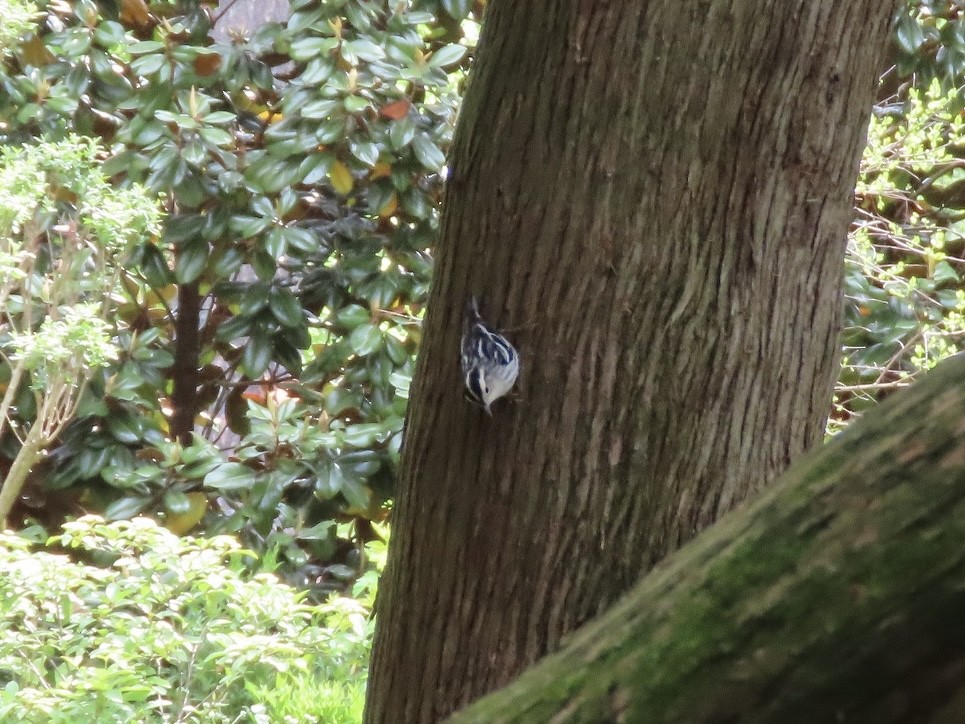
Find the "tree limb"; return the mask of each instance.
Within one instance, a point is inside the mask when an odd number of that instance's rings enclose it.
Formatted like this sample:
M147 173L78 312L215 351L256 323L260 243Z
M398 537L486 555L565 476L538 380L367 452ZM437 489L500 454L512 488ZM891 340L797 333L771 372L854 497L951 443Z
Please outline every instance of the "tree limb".
M754 502L729 515L657 567L605 615L576 632L562 650L544 659L505 689L480 700L456 716L451 722L527 722L854 721L965 720L965 365L965 355L956 356L858 422L825 447L802 459Z

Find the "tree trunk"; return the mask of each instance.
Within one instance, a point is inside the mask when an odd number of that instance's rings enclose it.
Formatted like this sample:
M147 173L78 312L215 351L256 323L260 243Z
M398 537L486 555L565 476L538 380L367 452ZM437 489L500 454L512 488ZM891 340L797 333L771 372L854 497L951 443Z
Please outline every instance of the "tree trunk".
M179 285L175 327L175 349L174 362L171 368L172 384L172 413L170 423L170 435L186 446L193 442L192 435L198 410L198 387L200 380L199 360L200 348L200 322L201 300L198 283L194 282Z
M540 663L505 690L481 700L452 720L456 722L709 722L713 721L856 722L965 721L965 460L965 356L959 354L858 423L825 448L801 462L749 507L730 515L659 566L610 611L578 632L563 650Z
M558 645L561 636L603 611L656 562L784 471L791 460L820 440L836 371L843 261L853 189L878 67L894 3L873 1L733 0L684 6L669 1L514 3L498 0L490 5L453 151L436 274L411 401L388 567L382 581L366 715L367 722L432 722L509 680ZM523 358L519 401L496 403L492 419L463 401L458 362L460 313L470 293L481 296L483 316L510 333Z
M8 519L12 510L19 500L21 492L33 466L42 459L42 451L45 441L43 420L37 418L31 426L5 477L0 482L0 530L8 530L10 522Z

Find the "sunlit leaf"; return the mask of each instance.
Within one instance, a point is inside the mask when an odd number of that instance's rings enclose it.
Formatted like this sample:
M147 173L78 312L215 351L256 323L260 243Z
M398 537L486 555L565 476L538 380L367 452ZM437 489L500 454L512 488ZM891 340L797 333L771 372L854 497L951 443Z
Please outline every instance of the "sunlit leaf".
M195 527L203 518L208 506L207 496L200 492L191 492L184 494L189 505L183 512L169 514L164 521L164 525L175 535L184 535Z
M344 196L351 192L354 183L352 175L346 166L340 161L335 161L332 165L329 171L329 176L333 189Z
M436 50L429 59L427 63L428 67L444 67L456 63L464 57L467 51L465 46L454 44L450 44Z

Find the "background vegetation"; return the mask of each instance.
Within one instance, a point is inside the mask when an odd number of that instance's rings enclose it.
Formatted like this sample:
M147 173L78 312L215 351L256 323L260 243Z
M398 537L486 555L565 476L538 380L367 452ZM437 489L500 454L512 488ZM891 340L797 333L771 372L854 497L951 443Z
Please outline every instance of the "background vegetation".
M91 515L66 524L54 541L56 550L36 552L25 537L0 532L0 602L0 720L24 722L132 721L237 722L349 722L361 718L374 577L355 588L359 600L341 597L322 605L306 605L303 597L268 573L249 574L246 560L251 554L241 549L234 536L178 537L147 518L108 524Z
M4 567L34 568L33 578L4 582L3 606L36 640L5 634L3 657L25 646L32 664L5 659L7 703L30 698L38 717L70 700L70 677L99 675L105 692L97 707L152 706L161 717L177 710L210 720L244 711L278 713L287 676L356 677L363 666L339 667L291 650L245 684L228 676L216 691L200 683L248 665L212 657L188 703L171 700L174 653L118 651L131 668L165 679L143 687L111 678L92 652L139 646L149 622L172 620L144 574L138 588L119 581L117 560L173 578L206 550L195 623L153 643L183 652L210 645L201 620L221 598L221 586L263 586L300 612L285 630L239 608L226 616L235 629L279 636L279 646L316 645L308 632L333 620L326 609L299 608L294 592L241 572L266 567L320 601L372 572L371 543L385 537L408 389L430 277L447 150L484 3L449 0L391 3L380 0L295 0L287 24L265 23L249 38L213 39L216 5L136 0L28 3L0 0L0 138L9 168L36 144L95 138L87 162L94 176L150 200L163 219L129 239L116 273L94 275L110 282L106 333L114 358L84 368L88 377L64 430L56 430L8 521L38 545L51 533L57 561L7 536ZM859 182L848 263L843 367L829 430L833 430L960 347L964 329L965 140L962 130L962 82L965 77L965 12L951 0L909 2L897 22L893 67L883 78ZM1 258L11 289L0 322L0 393L12 395L0 444L0 474L7 475L38 415L36 369L16 384L17 338L63 308L12 275L17 265ZM50 166L40 179L50 193L27 204L4 189L0 207L5 253L31 228L51 265L60 259L64 227L104 200L87 189L70 189ZM88 521L60 531L63 522L89 511L120 521L147 514L180 540L146 524L106 526ZM116 607L119 630L94 639L78 620ZM217 534L232 534L263 561L227 549ZM57 619L47 616L55 585L69 591ZM313 705L314 691L301 683L305 706ZM139 560L157 546L159 559Z

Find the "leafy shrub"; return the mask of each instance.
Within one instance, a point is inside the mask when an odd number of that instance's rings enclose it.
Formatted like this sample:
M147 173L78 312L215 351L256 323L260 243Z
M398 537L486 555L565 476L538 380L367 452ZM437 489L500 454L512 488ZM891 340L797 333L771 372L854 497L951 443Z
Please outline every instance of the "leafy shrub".
M27 539L7 533L0 534L0 697L0 719L35 722L155 720L209 722L253 721L272 722L356 721L360 720L370 636L367 604L351 599L336 599L324 605L305 605L303 597L268 573L246 574L251 556L230 537L178 537L145 518L109 523L88 515L70 524L42 550L33 552Z
M120 188L139 184L165 198L166 221L160 237L140 243L120 280L125 297L117 312L119 361L94 379L76 420L62 435L46 466L37 469L31 490L34 507L18 513L58 524L58 503L74 499L112 519L148 512L180 532L198 524L211 532L233 532L256 551L276 550L285 568L304 579L331 582L359 569L353 555L392 495L407 394L428 286L442 190L442 172L467 58L459 23L469 12L469 4L296 0L287 24L265 23L249 38L214 42L209 15L194 3L153 2L146 5L84 2L46 4L34 35L13 44L0 68L0 139L8 143L64 135L70 129L96 136L110 152L104 168Z
M138 185L115 190L100 172L95 142L72 136L61 141L0 148L0 361L5 383L0 404L0 436L7 432L21 443L0 490L0 521L5 521L31 467L41 459L41 453L74 417L90 377L117 357L109 318L115 317L120 271L133 246L152 239L159 230L158 203Z
M895 65L885 76L886 87L914 78L915 85L920 89L927 88L932 79L943 79L948 82L949 90L959 85L956 103L960 105L963 88L960 80L965 73L965 19L960 0L905 0L897 14L894 37Z
M37 13L37 7L34 3L21 0L0 0L0 46L0 58L6 53L8 47L15 44L21 36L29 32L34 24L34 19Z
M833 430L892 390L910 383L915 375L958 351L965 336L965 289L961 283L965 272L965 196L961 191L965 183L962 159L965 155L965 123L957 109L957 90L945 90L935 79L925 91L909 88L905 103L881 107L872 119L856 192L856 217L852 228L846 271L846 295L843 366L836 396Z

